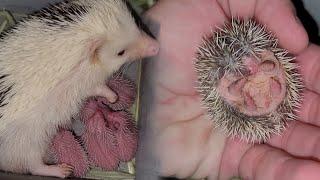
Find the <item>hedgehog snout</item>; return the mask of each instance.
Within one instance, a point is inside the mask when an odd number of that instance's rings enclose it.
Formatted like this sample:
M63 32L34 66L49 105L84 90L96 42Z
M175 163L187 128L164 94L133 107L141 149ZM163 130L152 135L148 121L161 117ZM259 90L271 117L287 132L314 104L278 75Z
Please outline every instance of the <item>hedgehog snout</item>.
M142 58L155 56L156 55L158 54L160 47L159 43L154 39L150 37L150 36L143 32L142 34L141 32L141 37L139 38L138 45L137 47L141 50L137 52L141 52L138 56Z

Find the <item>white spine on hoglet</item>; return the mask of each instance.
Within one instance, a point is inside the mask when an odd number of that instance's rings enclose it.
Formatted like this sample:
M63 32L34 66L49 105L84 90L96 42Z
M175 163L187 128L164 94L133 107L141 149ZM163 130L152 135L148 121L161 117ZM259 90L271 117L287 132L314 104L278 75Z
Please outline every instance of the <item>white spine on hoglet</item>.
M107 78L124 63L131 59L136 59L153 53L148 51L146 43L153 41L138 28L125 3L119 0L76 0L61 3L50 9L45 9L36 15L31 16L20 23L0 40L0 123L0 169L8 171L22 173L31 172L43 164L42 159L51 138L60 126L69 126L71 122L71 116L77 112L83 99L94 94L95 87L103 86ZM126 51L119 54L122 50Z
M238 137L249 142L265 142L274 134L280 134L286 126L286 121L296 119L294 112L300 105L303 84L293 57L285 50L278 46L278 40L263 26L257 23L252 19L248 20L232 19L230 23L226 23L224 27L220 28L209 36L203 39L203 43L198 49L195 66L198 76L198 88L199 92L202 97L202 102L214 124L217 129L222 131L227 135L233 137Z

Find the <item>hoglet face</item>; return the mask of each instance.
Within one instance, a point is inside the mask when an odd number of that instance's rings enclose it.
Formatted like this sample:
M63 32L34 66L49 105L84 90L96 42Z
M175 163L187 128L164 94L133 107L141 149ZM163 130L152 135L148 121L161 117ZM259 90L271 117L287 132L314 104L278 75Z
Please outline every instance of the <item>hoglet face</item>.
M273 133L279 134L285 128L287 120L293 120L296 118L294 111L299 107L301 98L300 94L303 88L302 81L295 62L295 58L286 51L278 46L278 40L266 28L252 19L246 20L232 19L230 23L225 24L224 27L220 28L209 36L204 38L202 43L198 50L196 58L195 67L198 77L198 90L202 98L203 104L207 108L209 116L213 120L216 127L232 137L237 136L250 142L262 142L268 140Z

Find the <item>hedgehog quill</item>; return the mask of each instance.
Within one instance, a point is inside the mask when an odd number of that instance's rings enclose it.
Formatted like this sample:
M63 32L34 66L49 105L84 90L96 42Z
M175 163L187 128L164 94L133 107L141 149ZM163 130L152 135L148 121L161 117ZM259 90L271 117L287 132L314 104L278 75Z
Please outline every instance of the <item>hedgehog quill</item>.
M64 178L72 174L73 167L65 164L48 165L43 160L49 144L59 128L66 128L71 126L71 116L77 113L83 100L91 96L99 96L107 98L111 102L117 101L117 94L105 86L105 82L121 65L132 60L157 55L159 47L158 42L149 36L138 25L127 3L121 0L70 0L55 4L31 15L4 34L0 41L0 115L0 169L6 171L17 173L30 173L34 175L59 177Z
M196 71L198 75L198 90L202 98L203 105L207 110L210 117L214 122L216 128L223 131L227 135L233 137L238 137L249 142L254 142L261 143L266 141L274 134L280 134L285 129L287 121L296 119L295 111L300 107L301 101L301 93L303 89L303 83L293 56L289 54L286 50L279 47L277 38L262 25L258 23L253 19L246 20L236 19L232 19L231 22L227 23L209 36L204 38L202 45L198 48L195 66Z

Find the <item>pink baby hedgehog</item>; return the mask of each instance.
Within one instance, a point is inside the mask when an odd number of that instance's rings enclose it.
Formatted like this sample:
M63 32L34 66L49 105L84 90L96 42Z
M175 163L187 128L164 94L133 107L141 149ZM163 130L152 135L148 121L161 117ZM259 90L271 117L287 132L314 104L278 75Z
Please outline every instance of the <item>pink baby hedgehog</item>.
M104 104L108 105L111 109L116 111L129 109L134 103L134 102L136 98L136 88L135 83L126 77L120 72L116 72L107 83L107 86L111 88L118 96L118 98L116 102L112 103L108 102L106 98L100 98L99 101Z
M79 140L76 139L71 132L67 130L63 130L57 135L55 137L49 150L49 156L55 162L63 163L72 166L74 169L73 175L77 177L81 177L85 175L89 168L89 166L96 166L106 170L116 170L120 162L120 161L125 162L129 161L134 157L137 147L138 132L133 120L133 116L126 110L135 102L135 84L130 80L126 78L120 73L115 73L107 84L112 90L116 92L118 96L118 100L114 103L109 103L104 97L92 97L88 98L80 112L80 119L84 126L84 130L79 136Z
M74 171L73 170L73 175L77 177L81 177L85 175L89 168L89 165L86 153L83 149L80 144L75 138L71 132L67 130L61 130L53 139L51 147L49 148L50 152L49 153L49 157L48 157L51 164L67 164L73 167Z

